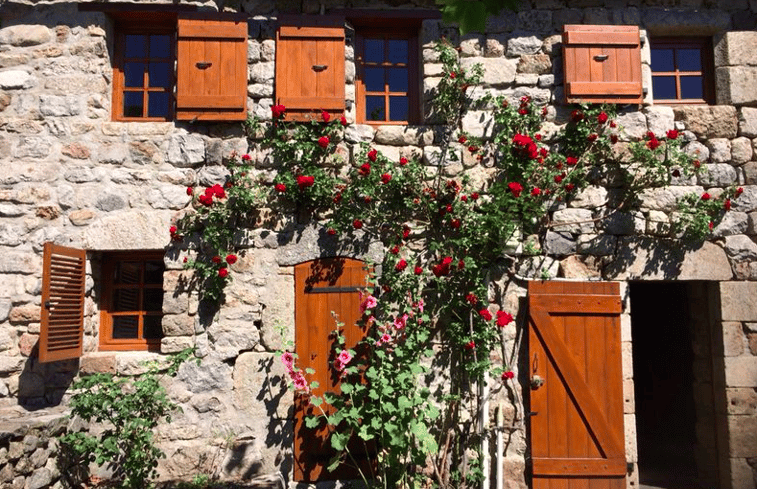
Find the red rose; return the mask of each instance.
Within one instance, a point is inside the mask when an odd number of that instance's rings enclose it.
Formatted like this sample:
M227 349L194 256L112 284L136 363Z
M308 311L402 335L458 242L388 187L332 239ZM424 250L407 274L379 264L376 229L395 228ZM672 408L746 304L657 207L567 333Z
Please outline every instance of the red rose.
M475 294L471 293L468 293L466 296L466 301L473 305L475 305L478 301L478 299Z
M329 136L323 136L318 139L318 143L320 147L325 149L326 148L328 147L330 141L328 137Z
M226 268L222 268L218 270L218 273L219 277L224 278L228 276L228 269Z
M555 183L560 183L562 180L563 179L562 175L556 175L554 178Z
M452 219L454 220L450 221L450 225L452 229L459 229L461 225L461 223L460 219Z
M571 118L572 122L577 122L581 121L584 117L583 113L577 110L573 110L571 114Z
M386 173L381 176L381 180L383 184L387 184L391 181L392 177L390 174Z
M502 379L503 381L513 379L515 375L514 374L512 371L509 370L502 373Z
M479 311L479 315L485 320L488 321L492 320L492 316L488 309L482 309Z
M538 187L534 187L531 192L532 197L533 196L537 196L541 194L541 189Z
M468 149L470 153L474 153L479 149L476 146L472 145L468 147Z
M251 156L249 154L245 154L240 158L244 161L249 161L251 160Z
M466 194L465 196L464 194L460 196L460 200L463 202L467 202L468 198Z
M202 205L207 206L211 206L213 202L212 197L205 194L201 194L198 198L198 200Z
M218 264L222 263L220 262L222 261L220 256L217 255L212 257L212 262Z
M361 175L366 176L370 173L371 169L371 165L368 163L364 163L357 172Z
M363 226L363 224L361 220L359 219L355 219L353 222L353 227L356 229L361 229Z
M479 198L479 194L477 192L473 192L471 195L471 197L474 201L478 199Z
M368 196L365 196L364 198L364 202L367 204L371 203L372 201L372 197Z
M670 139L677 139L677 138L679 134L677 130L673 129L674 130L668 130L666 133L667 138Z
M527 115L528 113L528 109L523 107L521 107L520 109L519 107L518 113L521 115Z
M616 143L618 142L618 136L615 134L611 134L610 137L611 143L615 144Z
M730 199L726 199L724 202L724 209L727 211L731 209L731 201Z
M616 122L614 121L610 121L610 124L609 124L611 128L616 128L617 126Z
M459 143L461 144L465 144L467 141L467 137L463 135L461 135L458 140Z
M409 160L405 157L401 157L399 161L400 166L404 166L407 165L408 161Z
M506 312L502 311L498 311L497 314L497 318L496 322L497 326L502 327L506 326L508 324L513 321L513 316L510 314Z
M713 229L714 225L714 224L711 220L708 225L708 227L711 231Z
M274 187L276 191L282 193L286 192L287 188L285 184L281 183L277 183Z
M597 120L599 124L604 124L608 119L608 115L606 114L607 113L603 111L599 113L597 117Z
M707 201L705 200L709 200L711 197L709 193L706 192L702 194L701 199Z
M345 116L341 116L340 121L340 122L342 126L346 126L348 124L347 120Z
M411 230L408 226L404 226L402 235L404 239L407 239L409 237Z
M342 195L343 194L339 193L334 196L333 201L335 203L339 203L342 199Z
M463 259L460 259L458 262L458 269L461 270L465 268L465 263Z
M331 117L329 113L324 110L322 110L321 115L323 122L327 123L329 122Z
M333 236L337 234L337 231L335 229L331 228L330 227L327 231L327 235L328 234L332 236Z
M395 255L399 253L400 249L398 245L396 245L390 249L390 252Z
M407 266L407 264L406 260L402 259L395 265L395 269L398 271L404 271Z
M652 138L654 139L651 139L646 143L649 149L654 150L658 147L659 147L660 143L656 138Z
M476 346L474 341L472 340L467 343L466 342L465 348L469 350L471 350L475 349Z
M423 273L423 269L419 266L416 266L414 269L415 276L416 275L421 275Z
M588 141L592 142L596 140L598 137L599 136L595 133L592 133L587 137Z
M297 177L297 184L300 190L304 190L306 188L314 185L314 176L309 176L301 175Z
M740 187L736 189L735 196L739 196L745 190L741 187Z
M508 184L508 187L510 191L513 195L515 198L519 197L523 189L523 187L520 183L516 182L512 182Z
M192 196L193 194L193 187L189 186L191 187L187 187L186 191L187 195Z
M286 110L284 105L278 104L280 105L275 105L271 107L273 119L277 119L284 115L285 111Z
M232 265L237 262L238 257L234 254L230 254L226 256L225 261L230 265Z
M542 137L542 135L537 133L537 134L534 135L534 139L538 141L541 141ZM544 149L543 147L542 149Z
M188 261L188 257L185 256L183 259L183 263L187 263Z
M177 233L177 226L170 226L169 231L171 235L173 235Z
M575 186L573 183L569 183L565 185L565 188L567 192L572 192L570 191L574 190Z
M372 150L368 152L367 156L371 162L375 162L377 158L377 155L378 153L376 149L372 149Z

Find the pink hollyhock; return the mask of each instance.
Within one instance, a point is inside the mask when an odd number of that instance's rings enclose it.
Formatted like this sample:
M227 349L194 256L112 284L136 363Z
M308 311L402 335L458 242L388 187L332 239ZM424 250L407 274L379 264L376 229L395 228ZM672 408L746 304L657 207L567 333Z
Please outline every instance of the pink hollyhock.
M226 256L225 261L230 265L232 265L237 262L238 258L235 254L230 254Z
M323 110L322 109L321 115L323 122L327 123L329 122L331 117L329 113L327 111Z
M287 188L285 184L281 183L277 184L274 187L276 191L282 193L286 192Z
M226 268L222 268L218 270L218 273L219 277L224 278L228 276L228 269Z
M367 295L361 302L360 307L361 313L364 313L366 310L375 308L377 305L377 300L374 296L370 295Z
M271 107L273 119L277 119L283 116L285 112L286 109L284 105L275 105Z
M502 327L506 326L508 324L513 321L513 316L510 314L506 312L502 311L497 311L496 317L496 322L497 326Z
M294 363L294 355L290 352L286 351L285 350L280 357L282 364L286 367L288 371L292 371Z
M363 224L361 220L359 219L355 219L353 222L353 227L356 229L361 229L363 226Z
M323 136L318 139L318 143L320 147L325 149L326 148L328 147L330 141L328 137L329 136Z
M337 357L335 361L335 366L338 371L342 371L353 358L353 356L346 350L342 350Z
M513 195L515 198L519 197L523 189L523 187L520 183L516 182L511 182L507 185L510 191Z
M407 314L403 314L403 315L394 319L393 324L395 328L395 329L400 330L405 328L409 315Z
M392 177L390 174L386 173L381 176L381 180L383 184L387 184L391 181Z
M608 121L608 116L606 112L603 111L599 113L597 117L597 120L599 124L603 124Z
M371 162L375 162L377 158L377 155L378 153L376 149L372 149L372 150L368 152L367 156L368 158Z
M308 387L307 382L304 376L301 372L291 372L290 375L292 379L295 389L301 391L308 391Z
M300 190L304 190L306 188L314 185L314 178L315 177L311 176L299 175L296 180L298 186Z
M482 309L479 311L479 315L485 320L488 321L492 320L492 316L488 309Z

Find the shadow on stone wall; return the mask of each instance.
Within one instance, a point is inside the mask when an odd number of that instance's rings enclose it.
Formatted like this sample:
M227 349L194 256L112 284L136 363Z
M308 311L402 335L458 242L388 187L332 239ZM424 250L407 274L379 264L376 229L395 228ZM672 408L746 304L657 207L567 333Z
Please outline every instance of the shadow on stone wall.
M25 362L18 382L18 404L26 410L33 411L61 404L66 393L79 371L79 359L63 360L46 363L40 363L37 357L38 345L35 345L32 354Z

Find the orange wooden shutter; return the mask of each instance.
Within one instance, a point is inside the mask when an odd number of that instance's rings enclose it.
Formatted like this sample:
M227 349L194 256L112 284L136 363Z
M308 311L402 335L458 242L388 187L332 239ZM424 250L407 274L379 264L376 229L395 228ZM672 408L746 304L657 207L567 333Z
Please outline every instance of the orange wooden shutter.
M576 25L565 25L563 31L563 54L566 98L568 103L588 102L593 103L641 103L643 98L641 74L640 41L638 26Z
M230 14L196 15L182 14L178 20L177 57L176 120L195 120L228 121L245 120L247 116L247 14Z
M557 487L572 489L591 487L607 489L625 489L626 461L625 457L620 328L621 303L618 283L596 282L555 282L529 282L529 376L539 376L545 381L543 385L530 391L531 448L534 489Z
M297 365L300 369L312 368L316 372L307 380L319 382L320 386L312 391L315 396L322 396L326 391L339 392L339 373L333 367L334 353L332 349L334 338L332 333L336 328L336 320L332 315L332 311L344 325L345 348L353 348L367 333L357 324L361 317L359 291L366 288L366 272L363 262L346 258L327 258L304 263L295 267L295 350L298 356ZM310 482L358 477L356 472L345 466L341 466L334 472L325 471L329 461L335 453L330 444L327 427L323 425L316 429L308 429L303 422L306 416L320 413L319 409L308 404L305 396L295 395L294 447L294 480ZM359 459L361 455L356 449L353 453ZM322 408L328 412L329 407L324 404Z
M334 115L341 115L345 108L345 69L344 65L345 49L344 17L329 16L309 17L282 17L277 35L275 91L276 89L276 103L286 106L286 116L288 120L305 120L314 114L319 114L322 109Z
M86 251L56 245L52 243L45 243L44 247L41 322L39 350L39 362L46 362L81 357L82 347L85 284L86 276Z

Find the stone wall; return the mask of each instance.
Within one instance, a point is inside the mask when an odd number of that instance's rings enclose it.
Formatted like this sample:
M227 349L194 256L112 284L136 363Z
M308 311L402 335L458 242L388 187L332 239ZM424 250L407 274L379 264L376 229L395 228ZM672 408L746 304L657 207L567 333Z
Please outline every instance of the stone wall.
M100 253L112 250L169 249L168 228L176 214L189 205L186 186L207 186L224 181L223 156L233 151L252 155L261 177L273 182L275 171L265 152L250 144L238 124L130 123L111 122L113 22L105 13L79 11L73 2L36 5L6 2L0 9L0 272L0 404L32 406L64 404L76 374L103 371L133 375L153 353L98 351ZM757 44L757 3L745 0L622 1L618 2L538 0L489 20L486 33L461 36L435 19L422 22L424 107L442 72L431 43L443 34L459 46L464 66L482 62L486 70L484 84L473 93L503 95L515 102L525 95L550 108L545 139L565 122L570 111L562 104L562 66L559 31L564 23L638 24L644 31L643 62L649 67L648 37L667 33L714 35L718 106L655 106L649 89L644 107L622 107L618 121L629 137L642 137L649 130L660 136L670 127L680 130L689 150L709 170L696 180L678 180L670 188L646 190L640 210L588 223L568 224L604 216L602 205L614 190L591 186L569 204L553 209L552 220L558 223L539 243L546 257L517 256L520 277L539 277L544 269L553 277L576 279L719 281L723 305L727 404L733 487L752 487L757 448L748 434L757 433L755 403L757 364L757 309L738 309L745 298L755 296L751 281L757 279L757 104L754 52L744 47ZM349 247L332 240L315 224L293 214L272 214L261 217L261 228L240 232L241 259L231 267L235 276L221 311L206 311L183 285L189 277L181 265L186 251L171 247L165 259L162 354L196 345L202 364L185 364L168 391L184 410L159 432L168 457L160 467L165 478L188 478L199 473L246 478L279 473L287 480L291 466L292 399L284 384L284 371L275 353L293 335L293 264L322 256L381 257L381 245L359 236ZM84 355L80 361L38 364L34 352L40 329L41 248L45 241L89 249ZM346 53L347 127L339 151L350 159L365 142L393 159L417 155L433 166L441 148L436 125L373 127L355 124L354 53L349 44ZM275 68L275 3L248 1L241 8L250 14L248 51L248 109L260 119L270 119ZM676 198L690 191L716 193L735 183L745 189L708 243L690 248L667 244ZM499 392L512 430L503 467L509 487L525 487L526 433L515 393ZM493 294L514 315L525 294L525 282L500 280ZM442 169L447 177L469 176L475 183L485 173L461 146L455 149L462 158ZM624 380L628 458L635 463L632 377ZM462 129L474 135L487 135L486 112L467 116ZM623 354L631 355L630 319L624 314ZM321 6L304 1L304 11L317 14ZM511 352L517 343L515 331L505 346ZM342 2L328 1L324 8L344 7ZM645 67L646 87L651 89L650 72Z

